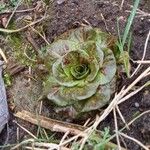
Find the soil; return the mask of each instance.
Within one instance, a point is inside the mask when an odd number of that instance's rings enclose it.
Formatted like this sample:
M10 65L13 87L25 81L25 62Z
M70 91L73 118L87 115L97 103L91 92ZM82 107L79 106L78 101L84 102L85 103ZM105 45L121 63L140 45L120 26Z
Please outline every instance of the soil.
M43 25L45 30L46 38L50 44L58 36L68 30L80 26L87 23L94 27L98 27L103 31L105 31L117 36L117 23L116 19L119 18L119 23L121 32L123 32L129 13L127 10L131 10L132 0L127 0L124 4L122 10L119 9L122 0L110 0L106 1L100 0L56 0L53 2L48 4L48 12L51 16ZM30 89L34 87L29 84L28 79L25 75L28 68L25 69L25 70L18 74L13 77L13 85L9 88L7 90L8 99L9 103L16 100L15 105L15 109L10 109L11 114L9 125L9 137L6 143L12 144L17 142L17 129L16 124L12 121L16 118L13 117L13 112L23 109L29 110L33 112L36 106L30 106L32 99L28 97L34 97L29 94L33 94ZM146 37L150 28L150 16L137 16L134 20L132 28L132 45L131 49L130 56L133 60L138 60L142 58L143 51ZM127 123L134 118L138 114L150 109L150 88L146 88L128 100L120 105L120 109L125 119ZM139 140L146 145L150 145L150 114L146 114L141 118L136 121L130 126L130 130L125 130L124 133ZM42 114L55 119L60 119L61 117L53 111L53 107L46 102L44 102L43 107ZM103 130L105 126L110 128L111 133L114 133L114 122L113 115L111 114L100 124L99 129ZM130 140L123 139L122 146L126 147L130 150L141 150L140 146L139 146ZM145 12L150 13L150 0L142 0L139 5L139 9ZM32 132L36 130L35 126L23 121L18 120L21 125L27 128ZM133 79L127 79L124 75L119 83L119 87L130 84ZM7 129L4 129L0 136L0 143L3 144L6 139L7 135ZM35 37L38 47L44 46L44 42L36 37ZM147 48L146 59L150 59L150 42ZM20 141L27 135L20 129ZM142 85L150 79L148 77L136 85L138 86ZM124 125L118 115L118 122L119 128L123 127ZM15 14L14 19L27 14L24 13L22 14ZM85 120L74 120L72 121L80 124ZM136 65L132 63L132 71L135 69ZM35 1L28 6L30 7L34 7ZM35 86L34 92L37 93L36 84L31 84ZM19 9L26 8L26 6L24 5L18 8ZM27 15L33 15L31 12ZM140 69L142 71L146 66ZM36 100L36 97L33 98ZM115 138L114 141L116 143ZM123 144L126 143L126 145Z

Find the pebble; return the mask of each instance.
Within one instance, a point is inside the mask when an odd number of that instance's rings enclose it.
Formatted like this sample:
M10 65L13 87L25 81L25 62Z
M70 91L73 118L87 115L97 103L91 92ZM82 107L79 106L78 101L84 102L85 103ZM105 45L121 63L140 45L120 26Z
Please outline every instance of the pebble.
M140 106L138 102L135 102L135 107L138 108L140 107L138 106Z
M57 0L57 4L59 4L59 5L65 2L65 0Z

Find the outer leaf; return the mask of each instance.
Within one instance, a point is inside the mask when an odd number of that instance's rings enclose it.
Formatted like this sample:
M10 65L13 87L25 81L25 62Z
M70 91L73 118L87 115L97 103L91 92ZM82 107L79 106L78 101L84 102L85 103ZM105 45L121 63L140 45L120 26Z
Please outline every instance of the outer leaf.
M59 58L59 57L64 55L70 51L72 51L76 49L77 43L67 40L59 40L55 42L49 46L48 46L47 50L48 48L47 53L47 55L53 56L55 58Z
M95 94L99 85L99 80L101 80L99 74L94 81L89 83L85 81L85 86L81 86L69 87L62 87L61 90L61 96L67 99L73 99L77 101L78 100L84 100L90 97Z
M60 88L59 86L56 90L58 90L54 93L49 93L47 96L48 99L59 106L67 106L75 103L76 101L73 99L66 99L60 95L60 90L59 92Z
M86 101L82 110L82 112L87 112L89 111L98 109L105 105L109 101L111 92L110 85L109 84L100 86L99 87L95 95L94 95L88 99Z
M90 82L94 80L98 73L100 66L100 65L96 59L93 59L90 64L89 66L90 70L91 73L89 74L86 80L86 81Z
M74 103L74 100L68 99L63 99L65 98L61 97L60 92L59 92L61 87L53 77L52 76L48 78L44 86L44 93L42 94L46 95L49 100L54 103L60 106L66 106Z
M70 40L75 42L80 43L87 41L89 37L89 35L92 36L89 34L88 34L91 30L93 31L95 31L91 29L93 28L91 27L81 27L76 29L74 30L75 31L71 30L70 35L68 38Z
M100 85L103 85L110 82L112 80L116 73L116 62L113 52L109 49L105 48L104 50L105 56L103 66L100 70L100 72L101 80Z

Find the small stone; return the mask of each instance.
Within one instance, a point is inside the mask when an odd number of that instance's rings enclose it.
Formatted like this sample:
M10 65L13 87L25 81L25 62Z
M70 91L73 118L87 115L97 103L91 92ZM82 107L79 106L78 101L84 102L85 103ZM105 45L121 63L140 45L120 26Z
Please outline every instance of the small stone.
M139 103L135 102L135 107L138 108L139 108L140 104L139 106Z
M57 0L57 4L59 4L59 5L65 2L65 0Z
M4 16L1 20L1 22L4 28L6 28L6 26L8 19L5 17Z

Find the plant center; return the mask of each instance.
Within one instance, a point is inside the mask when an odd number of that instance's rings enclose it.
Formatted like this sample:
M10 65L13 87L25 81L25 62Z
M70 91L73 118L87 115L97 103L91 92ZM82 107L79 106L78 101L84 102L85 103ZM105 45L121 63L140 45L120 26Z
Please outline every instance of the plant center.
M82 79L88 75L90 71L90 70L87 64L82 64L75 66L71 67L71 72L72 76L76 79Z

